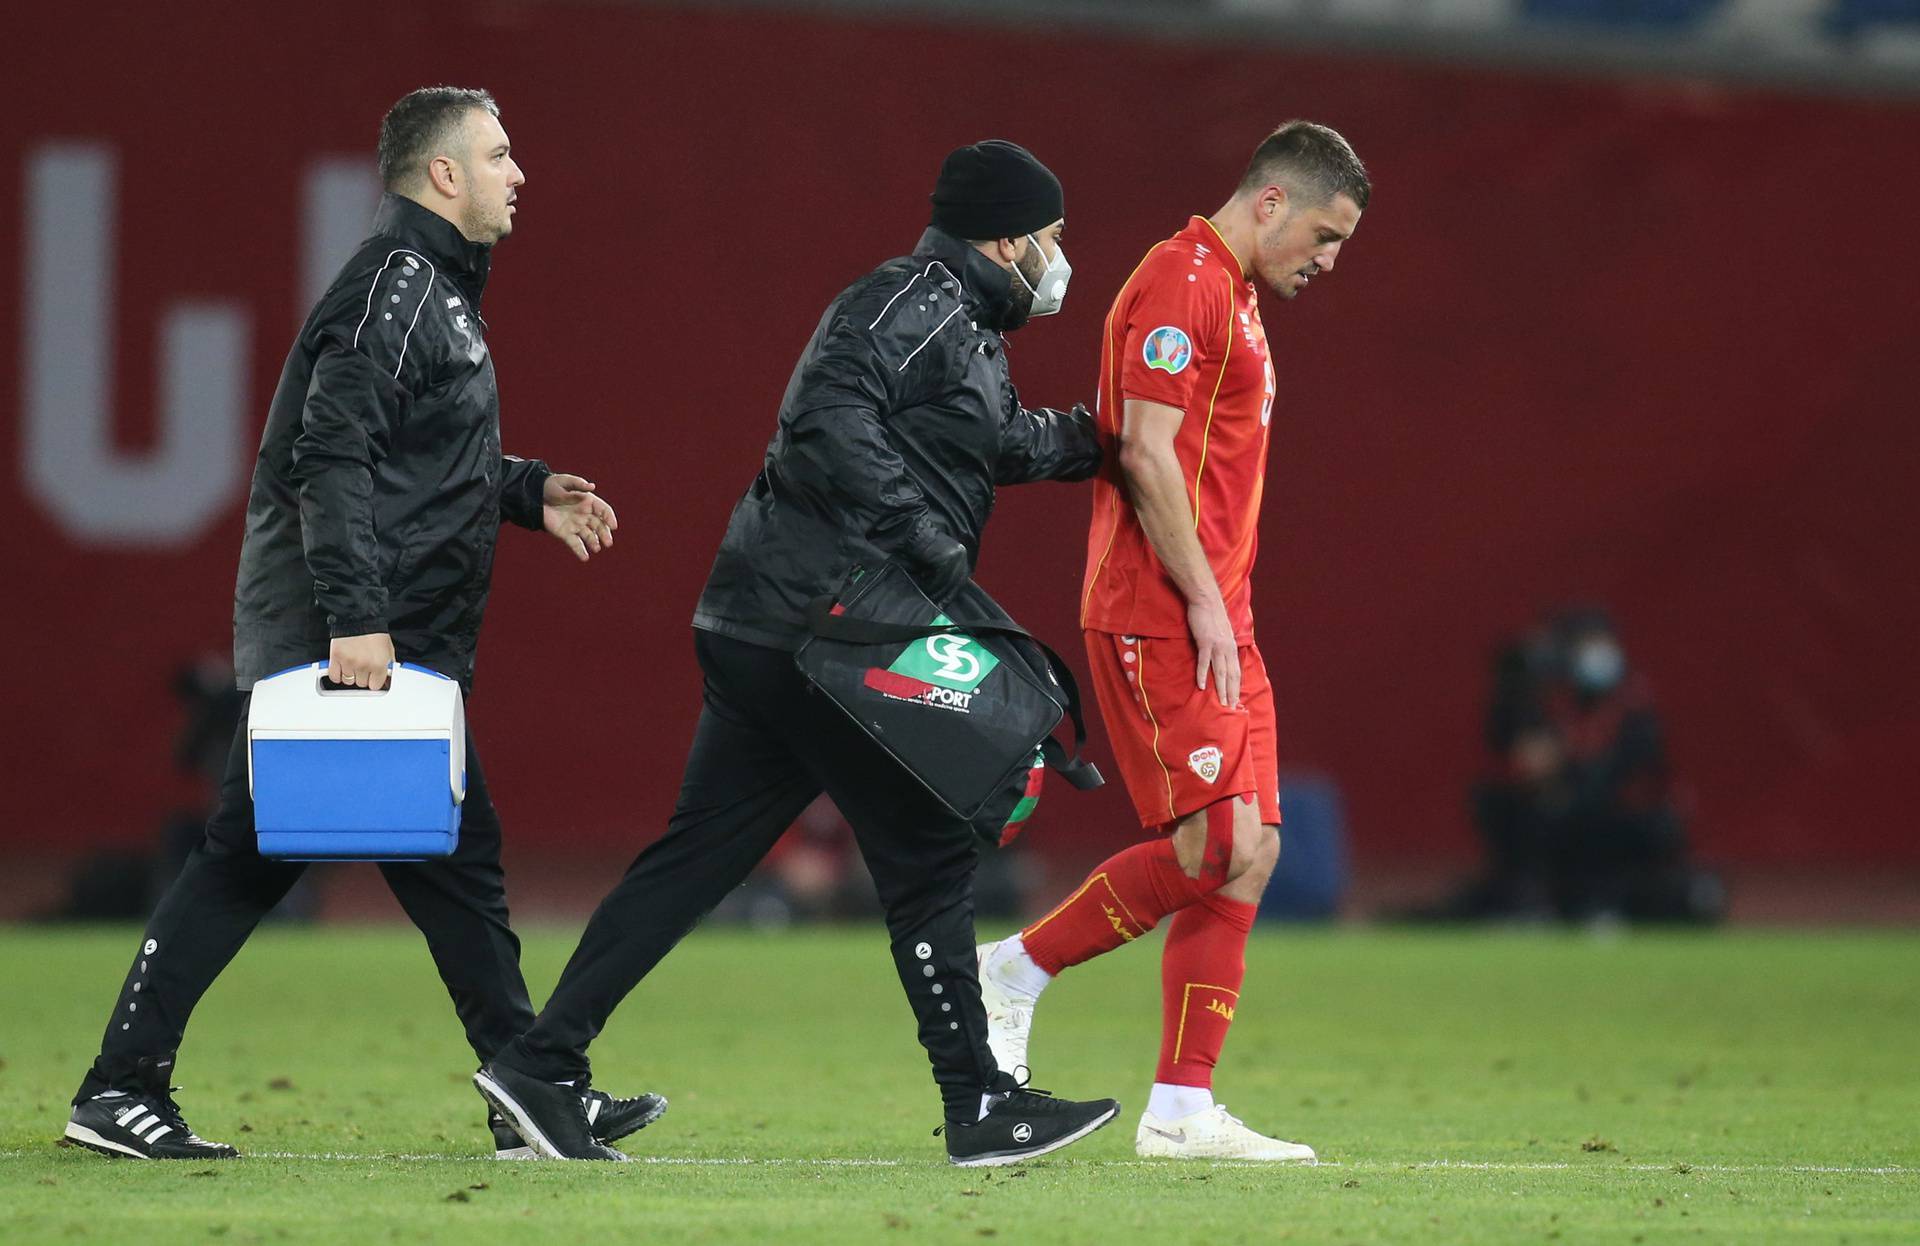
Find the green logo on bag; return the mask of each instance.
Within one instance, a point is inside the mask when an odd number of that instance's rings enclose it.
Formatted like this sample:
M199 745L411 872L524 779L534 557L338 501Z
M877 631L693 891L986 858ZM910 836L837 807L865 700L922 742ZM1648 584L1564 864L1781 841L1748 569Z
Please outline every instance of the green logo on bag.
M999 659L971 637L955 633L942 633L911 642L888 669L894 673L965 693L972 693L999 664ZM939 625L951 624L951 620L942 613L932 621Z

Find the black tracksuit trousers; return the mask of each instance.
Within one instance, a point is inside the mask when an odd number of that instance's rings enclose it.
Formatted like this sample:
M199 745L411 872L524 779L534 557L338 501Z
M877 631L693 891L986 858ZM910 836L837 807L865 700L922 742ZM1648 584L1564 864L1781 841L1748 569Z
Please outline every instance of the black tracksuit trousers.
M221 785L220 802L205 835L161 900L146 929L107 1026L100 1053L75 1098L76 1104L106 1089L135 1090L137 1062L176 1051L195 1005L260 922L303 873L306 864L262 858L257 850L248 775L246 716L244 708ZM431 861L381 864L382 874L407 915L422 932L476 1056L484 1063L534 1020L519 964L520 944L509 925L500 850L501 827L469 732L466 748L467 780L458 847L451 857Z
M804 808L824 790L851 824L886 913L894 958L950 1119L974 1121L983 1091L1010 1087L989 1051L976 971L972 884L977 857L972 831L803 679L790 653L695 630L695 649L705 676L704 701L674 812L665 835L642 852L597 909L537 1022L500 1054L500 1063L555 1082L589 1074L586 1050L620 1002L701 918L745 878Z

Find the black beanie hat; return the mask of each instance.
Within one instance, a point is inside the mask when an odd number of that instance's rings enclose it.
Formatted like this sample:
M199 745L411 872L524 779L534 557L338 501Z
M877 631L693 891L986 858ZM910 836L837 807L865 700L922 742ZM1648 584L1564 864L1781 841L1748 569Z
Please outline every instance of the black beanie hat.
M1024 148L1005 140L988 140L956 149L945 158L932 197L932 225L958 238L970 240L1018 238L1064 218L1063 193L1059 179Z

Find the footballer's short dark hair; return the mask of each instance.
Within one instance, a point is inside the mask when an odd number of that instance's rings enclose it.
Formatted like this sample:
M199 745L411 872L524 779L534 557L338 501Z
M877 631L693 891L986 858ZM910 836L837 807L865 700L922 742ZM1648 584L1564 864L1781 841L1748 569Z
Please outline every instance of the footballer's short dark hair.
M422 87L405 95L389 109L381 122L378 145L379 176L385 189L399 189L424 172L425 163L453 141L471 109L481 109L497 118L500 112L494 98L485 90L443 86Z
M1238 189L1243 192L1269 184L1282 184L1314 206L1325 205L1335 194L1345 194L1363 211L1369 204L1371 185L1365 167L1347 140L1332 128L1302 120L1286 121L1262 141L1255 150Z

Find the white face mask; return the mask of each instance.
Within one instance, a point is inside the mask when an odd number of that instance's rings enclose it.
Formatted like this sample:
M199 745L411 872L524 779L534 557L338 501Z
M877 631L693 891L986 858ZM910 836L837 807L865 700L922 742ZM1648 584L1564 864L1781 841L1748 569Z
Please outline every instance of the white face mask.
M1574 680L1582 689L1592 692L1607 692L1619 683L1624 673L1624 656L1618 645L1608 639L1596 638L1581 642L1573 656L1572 671Z
M1060 311L1073 269L1064 256L1064 248L1057 248L1036 285L1028 281L1016 263L1013 270L1020 280L1034 295L1028 317L1036 317L1054 314ZM1044 256L1045 251L1034 235L1028 234L1028 240Z

